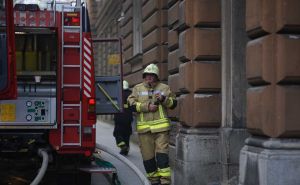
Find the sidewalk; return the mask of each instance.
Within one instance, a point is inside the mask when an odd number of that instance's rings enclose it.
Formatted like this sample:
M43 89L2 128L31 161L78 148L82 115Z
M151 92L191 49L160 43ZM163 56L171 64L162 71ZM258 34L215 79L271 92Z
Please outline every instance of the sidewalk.
M105 121L98 120L96 128L96 142L106 146L107 147L108 147L116 153L119 153L119 149L116 145L115 140L113 136L113 130L114 126L113 123L103 122ZM135 174L131 171L129 167L128 167L120 161L103 152L101 155L102 158L112 163L117 168L119 179L120 180L122 185L141 185L141 183L137 178ZM138 145L137 137L133 134L131 138L130 149L129 155L125 157L128 159L134 164L141 170L141 172L145 174L145 171L143 167L142 159ZM100 176L102 175L94 175L92 178L92 185L105 185L108 183L105 183L106 179L102 177Z

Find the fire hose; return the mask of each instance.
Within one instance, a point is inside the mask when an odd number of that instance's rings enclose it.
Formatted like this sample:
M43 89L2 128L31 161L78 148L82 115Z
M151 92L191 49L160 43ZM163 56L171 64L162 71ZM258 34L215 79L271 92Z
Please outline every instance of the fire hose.
M121 155L115 153L114 151L109 148L105 146L100 144L96 144L96 147L99 149L104 151L121 161L125 164L130 168L132 169L135 174L136 174L142 183L142 185L151 185L150 183L143 173L129 160Z
M49 157L47 151L44 149L39 149L38 151L38 155L42 157L43 161L42 162L41 168L40 168L38 173L37 175L30 185L38 185L44 176L48 166L48 161Z

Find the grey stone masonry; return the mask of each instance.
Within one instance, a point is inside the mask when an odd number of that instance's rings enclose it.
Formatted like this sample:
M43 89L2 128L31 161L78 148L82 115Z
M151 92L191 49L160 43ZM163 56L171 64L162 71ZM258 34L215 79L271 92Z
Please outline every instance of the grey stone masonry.
M300 183L300 139L286 139L270 138L256 137L252 136L246 140L246 144L241 151L240 156L240 168L239 185L295 185Z
M179 132L176 139L176 152L174 172L174 178L173 185L202 185L215 184L219 182L221 177L221 167L219 161L219 153L218 128L212 128L211 129L205 128L180 128Z

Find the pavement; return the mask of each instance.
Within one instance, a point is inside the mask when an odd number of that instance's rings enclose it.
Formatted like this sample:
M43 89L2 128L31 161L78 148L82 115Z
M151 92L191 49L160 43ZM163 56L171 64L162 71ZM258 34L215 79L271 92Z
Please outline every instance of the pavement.
M117 169L117 174L122 185L142 185L143 183L133 171L126 165L123 162L116 158L103 151L100 154L102 159L112 163ZM119 155L119 149L116 145L115 140L113 136L113 130L114 126L113 123L109 123L108 121L98 120L96 127L96 142L110 149L115 155ZM134 133L131 138L129 155L125 157L128 159L144 174L146 173L143 166L142 159L139 148L137 139ZM96 174L92 176L92 185L110 185L108 180L107 175L100 174Z

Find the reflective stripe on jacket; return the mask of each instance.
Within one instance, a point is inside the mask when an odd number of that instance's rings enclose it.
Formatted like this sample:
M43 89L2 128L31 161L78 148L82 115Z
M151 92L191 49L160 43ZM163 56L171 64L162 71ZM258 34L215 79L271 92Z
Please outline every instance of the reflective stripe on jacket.
M170 129L170 122L167 117L167 113L165 109L173 107L176 103L175 95L172 94L168 85L158 82L154 88L150 88L146 83L141 83L137 85L133 88L132 93L128 98L128 103L129 101L130 106L134 106L138 114L137 117L137 132L144 133L150 131L153 133L158 132L166 131ZM149 112L148 107L150 103L154 104L158 102L156 98L155 99L155 94L160 94L166 97L163 102L159 102L158 106L158 110L155 112Z

